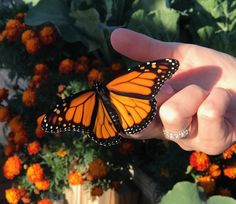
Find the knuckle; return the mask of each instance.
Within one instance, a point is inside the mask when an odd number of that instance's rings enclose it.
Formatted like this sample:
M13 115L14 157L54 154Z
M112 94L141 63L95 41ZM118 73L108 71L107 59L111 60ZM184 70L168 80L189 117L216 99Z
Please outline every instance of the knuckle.
M165 103L167 104L163 104L160 108L159 113L162 120L162 121L170 123L173 123L177 121L175 120L178 120L180 116L179 117L178 105L174 103Z
M192 84L186 87L187 90L188 88L191 92L192 93L199 95L205 96L206 95L206 91L200 87L194 84Z
M203 105L199 108L198 113L198 117L209 120L216 120L222 117L222 113L221 112L217 107L217 105L213 102L215 101L210 101L212 102L209 102L202 104Z

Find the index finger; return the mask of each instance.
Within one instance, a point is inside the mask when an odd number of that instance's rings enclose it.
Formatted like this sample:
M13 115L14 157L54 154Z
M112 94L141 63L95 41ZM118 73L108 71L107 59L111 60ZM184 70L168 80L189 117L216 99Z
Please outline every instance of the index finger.
M175 58L181 61L183 58L184 51L187 45L187 44L172 42L165 42L157 40L154 39L143 34L138 33L127 29L121 28L114 30L111 36L111 43L114 49L120 53L134 60L139 61L150 61L163 58Z

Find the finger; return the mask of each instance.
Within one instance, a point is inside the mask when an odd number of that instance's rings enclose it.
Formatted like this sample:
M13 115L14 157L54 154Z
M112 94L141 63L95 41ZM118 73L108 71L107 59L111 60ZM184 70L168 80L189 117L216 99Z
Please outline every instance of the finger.
M195 85L191 85L187 87L186 87L177 93L168 100L160 107L160 112L159 110L161 120L163 124L165 130L175 133L180 131L186 128L191 124L191 132L196 129L195 128L194 126L193 128L191 123L194 115L196 115L198 109L200 105L206 97L207 96L207 92L201 88Z
M200 106L197 114L198 116L198 141L201 142L203 147L206 146L208 153L213 154L224 151L225 147L226 146L231 144L232 140L230 136L230 126L227 122L226 115L230 102L230 95L226 89L220 88L214 88L204 102ZM211 149L215 151L211 153ZM218 142L211 142L216 141Z
M111 36L111 43L114 49L118 51L120 53L128 57L138 61L149 61L164 58L176 58L181 61L183 58L184 52L186 52L186 48L189 46L188 44L178 43L163 42L158 40L153 39L143 34L138 33L127 29L120 28L113 31L113 32Z
M171 85L166 83L167 84L164 84L161 88L159 92L156 96L155 99L156 97L157 105L158 107L172 96L173 96L175 92Z

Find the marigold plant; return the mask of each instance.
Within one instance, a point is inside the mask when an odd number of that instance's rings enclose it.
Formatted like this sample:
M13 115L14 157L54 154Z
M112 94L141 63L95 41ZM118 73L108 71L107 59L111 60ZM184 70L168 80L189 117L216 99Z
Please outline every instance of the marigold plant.
M63 74L67 74L71 73L74 69L74 61L70 59L65 59L61 61L59 65L59 73Z
M234 179L236 179L236 163L235 165L231 165L224 168L224 175L229 178Z
M91 191L91 195L94 196L101 196L103 194L103 190L101 186L96 186L92 188Z
M43 43L41 44L48 45L49 45L55 42L57 37L57 34L55 28L51 26L46 26L44 27L40 30L39 35L40 41Z
M74 185L82 185L84 182L84 180L81 173L79 172L70 172L68 175L68 180L69 184Z
M31 89L28 89L24 91L22 96L22 100L25 105L25 106L30 107L35 106L36 102L36 95L35 91Z
M3 106L0 106L0 122L4 122L9 120L10 116L10 112L8 108Z
M200 152L193 152L190 157L190 164L192 168L194 168L199 171L203 171L207 169L210 165L210 160L207 154Z
M14 188L6 189L5 192L5 197L8 202L8 203L13 204L18 204L19 202L25 194L25 191L24 190L13 187Z
M36 203L39 204L53 204L53 202L49 199L45 198L40 200Z
M26 45L27 41L31 39L36 37L36 35L35 31L31 30L27 29L29 30L26 30L22 33L21 38L22 43Z
M33 141L35 142L31 142L30 145L29 143L27 148L29 155L37 154L41 149L41 146L39 142L37 141Z
M29 38L31 39L27 40L25 45L26 47L27 52L30 54L37 54L39 51L41 47L41 45L40 41L38 37L33 37L35 38Z
M44 180L36 182L35 183L35 187L39 190L40 190L44 191L49 190L50 186L50 181L48 179L44 179Z
M88 172L94 179L98 179L102 178L106 176L109 170L109 168L106 163L106 162L100 159L95 159L94 161L89 164L89 168Z

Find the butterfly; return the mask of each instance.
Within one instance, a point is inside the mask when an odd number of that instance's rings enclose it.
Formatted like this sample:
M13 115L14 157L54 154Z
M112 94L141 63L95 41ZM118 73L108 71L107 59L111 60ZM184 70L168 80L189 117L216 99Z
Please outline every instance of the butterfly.
M170 79L172 75L176 72L179 66L179 62L174 59L162 59L145 63L128 70L116 78L106 84L95 81L91 89L80 92L65 99L60 102L44 116L42 127L46 132L55 133L57 132L74 131L80 132L87 135L98 144L105 146L110 146L119 143L122 138L121 134L133 134L142 131L152 121L156 114L156 102L155 97L166 80Z

